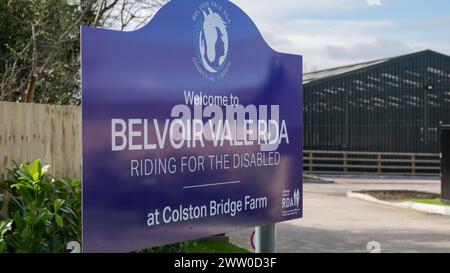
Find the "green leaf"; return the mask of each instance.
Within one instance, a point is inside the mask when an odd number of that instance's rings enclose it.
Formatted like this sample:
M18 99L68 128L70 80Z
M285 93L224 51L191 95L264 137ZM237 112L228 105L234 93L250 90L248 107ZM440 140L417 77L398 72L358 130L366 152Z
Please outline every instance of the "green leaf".
M19 179L31 182L32 180L33 182L33 177L30 175L29 170L28 172L29 168L27 170L23 168L19 169L18 168L17 172L20 176ZM23 165L23 167L26 166L28 167L27 165Z
M42 167L40 159L37 159L33 164L32 168L31 169L31 174L33 177L34 181L36 181L40 180L41 175L41 171Z
M37 194L36 200L37 204L39 207L43 206L43 205L47 200L48 199L46 194L48 193L44 190L41 190L41 192Z
M11 162L11 166L12 165L14 169L19 169L20 167L18 163L16 161L12 160Z
M12 185L11 184L11 188L19 188L17 189L23 188L27 188L32 190L34 189L33 186L29 185L30 184L20 183L16 183Z
M65 202L65 200L60 199L56 199L58 200L55 200L53 207L54 209L54 213L58 213L58 212L62 206Z
M57 224L59 228L62 228L63 226L63 220L61 216L57 214L55 214L55 219Z
M14 222L18 230L20 230L24 228L25 227L25 223L22 216L19 211L15 211L17 212L14 212L13 217Z
M0 221L0 240L6 233L12 229L12 226L13 220L10 219L5 221Z
M23 218L26 223L32 225L35 223L35 218L33 216L29 215L28 215Z
M3 253L5 251L6 247L6 242L5 244L4 239L0 238L0 253Z
M77 216L73 209L69 206L65 205L66 206L62 206L60 210L65 213L68 214L69 214L75 217Z
M32 174L33 181L39 181L40 179L40 174L37 172Z
M22 239L24 240L28 240L32 235L31 227L32 226L26 225L24 229L22 230L21 235L20 233Z
M60 252L65 249L65 244L63 243L61 238L59 237L54 237L51 241L51 247L50 251L53 252Z
M17 233L12 235L8 238L8 244L10 245L17 251L23 248L23 246L24 242L18 238L18 234Z
M26 172L31 175L32 171L31 173L31 166L27 164L21 164L21 167L18 169L22 169Z
M45 223L51 216L51 214L46 210L44 211L39 215L38 220L39 222L43 222Z
M24 201L29 204L30 203L34 200L33 196L30 189L26 188L19 188L19 192Z
M25 206L23 198L19 197L13 196L12 200L14 205L18 207L18 211L17 209L16 212L24 211L25 210Z

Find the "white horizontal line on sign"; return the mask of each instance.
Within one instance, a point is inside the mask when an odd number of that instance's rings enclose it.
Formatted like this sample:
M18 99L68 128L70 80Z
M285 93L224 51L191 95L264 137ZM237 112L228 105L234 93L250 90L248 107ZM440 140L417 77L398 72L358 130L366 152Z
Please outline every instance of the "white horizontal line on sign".
M206 184L202 184L190 186L184 186L183 189L190 189L195 188L208 187L224 185L235 184L242 182L240 181L231 181L227 182L222 182Z
M290 210L282 211L282 213L287 213L300 211L300 209L294 209Z

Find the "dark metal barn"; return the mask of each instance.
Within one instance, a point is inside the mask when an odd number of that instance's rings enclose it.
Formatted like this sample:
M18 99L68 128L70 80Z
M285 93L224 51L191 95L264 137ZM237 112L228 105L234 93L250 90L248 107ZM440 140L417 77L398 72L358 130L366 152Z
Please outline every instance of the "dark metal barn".
M304 136L305 150L384 152L430 153L439 153L439 127L441 123L450 123L450 57L433 51L428 50L413 54L331 69L304 74Z

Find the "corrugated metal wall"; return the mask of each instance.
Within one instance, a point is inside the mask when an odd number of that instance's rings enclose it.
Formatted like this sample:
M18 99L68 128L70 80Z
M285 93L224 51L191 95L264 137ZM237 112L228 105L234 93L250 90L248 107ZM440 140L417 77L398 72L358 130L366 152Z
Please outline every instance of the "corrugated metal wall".
M438 135L440 122L450 124L450 57L435 53L431 51L427 51L421 54L395 58L385 63L328 79L314 81L304 85L304 135L305 150L317 150L391 152L435 153L439 151ZM426 90L426 85L431 85L433 90Z

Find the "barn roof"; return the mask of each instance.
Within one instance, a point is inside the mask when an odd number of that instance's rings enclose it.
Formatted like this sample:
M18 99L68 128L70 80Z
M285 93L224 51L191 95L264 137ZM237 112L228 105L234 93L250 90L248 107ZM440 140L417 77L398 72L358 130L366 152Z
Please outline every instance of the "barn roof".
M372 61L366 62L350 65L327 69L313 72L307 73L303 75L303 83L306 84L314 82L320 80L328 79L340 76L357 72L367 69L375 67L375 66L405 59L413 58L421 55L428 54L437 54L442 56L446 58L450 58L450 56L445 55L431 50L425 50L420 52L388 58Z

